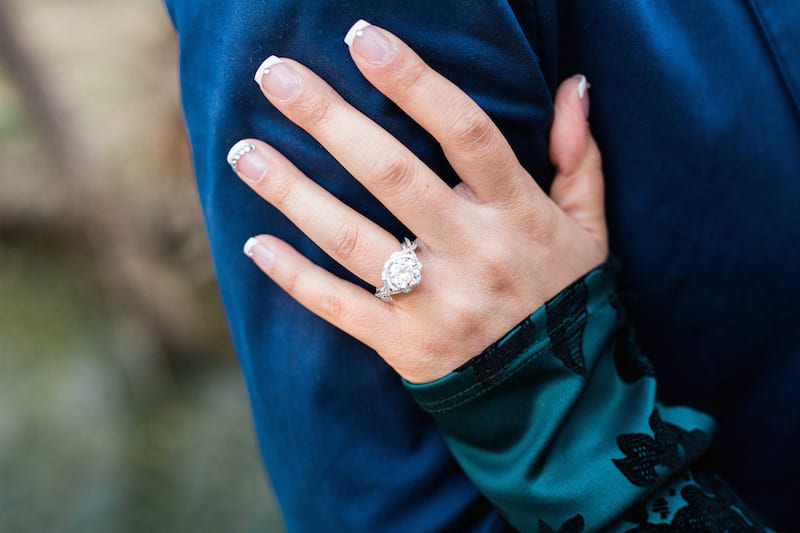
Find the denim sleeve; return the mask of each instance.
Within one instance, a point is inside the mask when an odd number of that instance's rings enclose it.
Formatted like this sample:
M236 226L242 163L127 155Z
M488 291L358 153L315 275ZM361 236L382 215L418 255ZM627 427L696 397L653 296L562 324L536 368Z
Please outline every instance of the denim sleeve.
M762 524L720 479L707 473L698 462L709 446L715 425L709 416L689 408L663 405L656 400L656 381L650 361L638 348L615 292L614 267L606 264L579 279L470 362L434 383L406 385L420 405L435 417L453 454L469 477L518 530L527 531L764 531Z
M411 235L309 136L284 118L266 102L252 78L262 60L272 54L294 58L312 68L353 104L392 133L452 185L458 180L435 141L362 78L341 39L359 17L384 26L406 40L423 58L465 90L491 115L514 147L520 160L546 188L551 175L546 142L552 118L552 90L557 83L554 60L541 61L540 49L556 50L555 28L545 23L552 14L527 1L408 0L401 3L358 0L167 0L169 11L179 35L182 98L198 187L224 307L249 394L260 450L289 531L322 533L330 531L497 531L507 526L454 461L431 417L417 406L396 375L375 353L306 311L267 279L241 252L242 244L252 235L269 232L283 238L315 262L341 276L356 281L232 174L224 158L230 146L243 137L261 138L281 151L312 179L401 239Z

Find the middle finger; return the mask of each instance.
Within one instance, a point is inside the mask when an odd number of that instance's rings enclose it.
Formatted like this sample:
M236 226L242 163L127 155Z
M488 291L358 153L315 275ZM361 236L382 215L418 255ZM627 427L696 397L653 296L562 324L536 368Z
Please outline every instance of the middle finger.
M260 67L256 76L267 99L288 118L311 135L406 226L430 245L445 242L451 234L450 221L456 217L442 217L441 213L453 213L461 199L445 183L409 150L381 127L347 103L325 82L310 70L293 60L271 57Z

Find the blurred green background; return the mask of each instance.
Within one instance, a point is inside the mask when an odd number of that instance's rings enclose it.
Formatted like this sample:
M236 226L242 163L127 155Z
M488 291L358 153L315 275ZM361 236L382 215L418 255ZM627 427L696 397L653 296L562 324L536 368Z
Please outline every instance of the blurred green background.
M284 531L257 453L246 395L222 316L192 177L179 106L175 36L160 0L38 0L34 2L0 0L0 311L0 532L115 532Z

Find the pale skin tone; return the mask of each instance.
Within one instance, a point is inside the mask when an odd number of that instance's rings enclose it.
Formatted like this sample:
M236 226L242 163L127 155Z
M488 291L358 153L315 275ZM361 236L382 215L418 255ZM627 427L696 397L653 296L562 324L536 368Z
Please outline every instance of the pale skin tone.
M607 259L608 241L603 204L603 181L600 155L587 124L588 94L578 89L582 79L576 76L563 82L555 98L556 116L551 132L550 157L558 172L548 196L519 163L507 141L485 113L461 90L427 66L400 38L375 26L367 26L356 36L349 50L354 62L366 79L438 140L462 182L452 189L394 137L343 100L327 83L299 63L284 57L259 78L265 98L290 120L309 133L420 239L417 254L424 267L421 284L408 294L395 295L389 303L314 264L276 236L259 235L249 250L253 260L270 278L311 311L371 347L406 380L419 384L440 378L471 359L572 282ZM301 173L287 158L262 141L247 139L256 148L242 157L236 172L265 200L281 211L330 256L370 285L380 287L384 261L401 246L398 238L350 208Z

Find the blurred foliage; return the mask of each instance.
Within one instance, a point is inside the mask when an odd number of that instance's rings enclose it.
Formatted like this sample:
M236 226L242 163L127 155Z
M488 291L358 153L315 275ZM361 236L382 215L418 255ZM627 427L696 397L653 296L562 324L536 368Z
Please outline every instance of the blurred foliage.
M159 0L40 0L31 4L20 1L0 3L0 15L9 25L0 64L0 532L283 531L258 457L245 392L225 329L194 189L179 109L175 37Z

